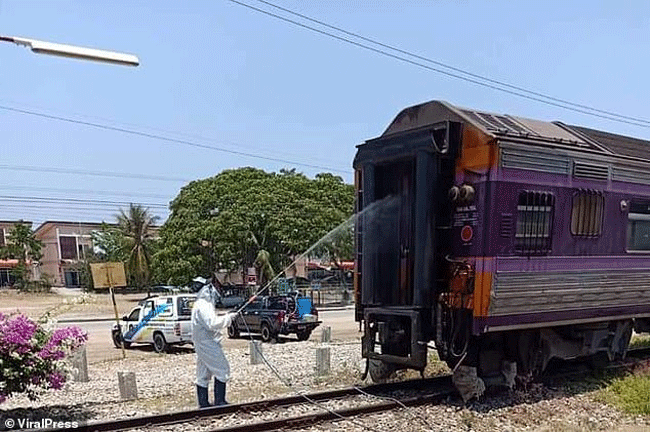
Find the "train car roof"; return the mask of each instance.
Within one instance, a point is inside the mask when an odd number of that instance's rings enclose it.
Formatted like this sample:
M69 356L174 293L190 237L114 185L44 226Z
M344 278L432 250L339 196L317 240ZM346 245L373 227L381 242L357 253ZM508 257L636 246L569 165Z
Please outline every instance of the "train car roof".
M578 126L570 125L569 127L587 136L607 148L612 152L620 155L643 159L650 160L650 141L640 139L587 128Z
M404 109L395 118L380 138L386 137L447 120L469 123L481 130L486 134L495 138L507 138L553 147L639 159L650 161L650 141L562 123L558 121L550 122L509 115L498 114L457 107L443 101L431 101Z

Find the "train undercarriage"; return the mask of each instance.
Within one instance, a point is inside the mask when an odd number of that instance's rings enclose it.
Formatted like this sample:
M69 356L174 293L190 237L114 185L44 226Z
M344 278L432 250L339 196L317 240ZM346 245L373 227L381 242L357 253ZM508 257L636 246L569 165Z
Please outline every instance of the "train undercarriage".
M598 365L625 357L635 325L634 321L630 319L531 329L513 330L472 335L468 328L449 329L446 338L426 342L410 336L417 332L417 320L406 319L410 314L405 309L401 315L381 315L378 310L369 312L370 321L366 321L362 345L364 356L368 358L368 372L374 382L386 381L396 370L410 368L423 372L426 366L428 349L435 349L439 359L446 362L452 371L473 369L475 377L479 378L488 386L500 386L513 387L517 382L526 383L536 378L546 370L551 359L567 360L581 358ZM647 331L649 322L637 319L636 325L638 331Z

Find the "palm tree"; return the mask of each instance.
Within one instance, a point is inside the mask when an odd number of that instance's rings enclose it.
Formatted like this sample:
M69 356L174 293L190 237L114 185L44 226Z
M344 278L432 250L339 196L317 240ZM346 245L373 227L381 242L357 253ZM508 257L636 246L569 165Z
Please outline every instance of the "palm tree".
M131 203L128 210L128 214L122 209L120 209L120 214L116 216L119 229L125 238L128 258L127 264L127 268L129 272L133 277L138 288L142 288L149 285L150 272L149 268L151 260L150 251L150 244L153 239L155 223L159 218L150 214L148 208L144 208L140 205Z
M270 262L270 254L265 250L261 248L258 253L257 257L254 262L254 266L257 268L259 276L259 285L264 288L268 282L272 280L274 276L274 271Z

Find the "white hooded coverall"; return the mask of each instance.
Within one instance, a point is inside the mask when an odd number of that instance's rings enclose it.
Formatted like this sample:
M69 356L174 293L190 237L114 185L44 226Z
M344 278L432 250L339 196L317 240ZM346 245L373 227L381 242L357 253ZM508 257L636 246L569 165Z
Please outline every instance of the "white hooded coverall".
M229 327L235 314L231 313L217 317L214 304L217 294L215 288L209 283L200 290L192 310L192 339L197 357L196 376L196 385L207 388L212 376L225 383L230 379L230 368L221 346L221 342L223 337L221 331Z

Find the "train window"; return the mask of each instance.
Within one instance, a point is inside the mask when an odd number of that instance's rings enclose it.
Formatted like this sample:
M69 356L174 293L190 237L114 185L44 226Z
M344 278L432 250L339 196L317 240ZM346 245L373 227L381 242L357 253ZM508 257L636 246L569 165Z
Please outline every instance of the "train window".
M595 237L602 234L604 206L604 197L602 192L590 190L581 190L574 194L572 203L571 226L571 232L574 236Z
M517 217L515 239L515 250L521 254L544 254L550 252L551 248L551 241L553 214L555 201L554 195L548 192L526 191L520 192L517 209Z
M627 249L630 251L650 251L650 203L631 202L628 216L627 241Z

